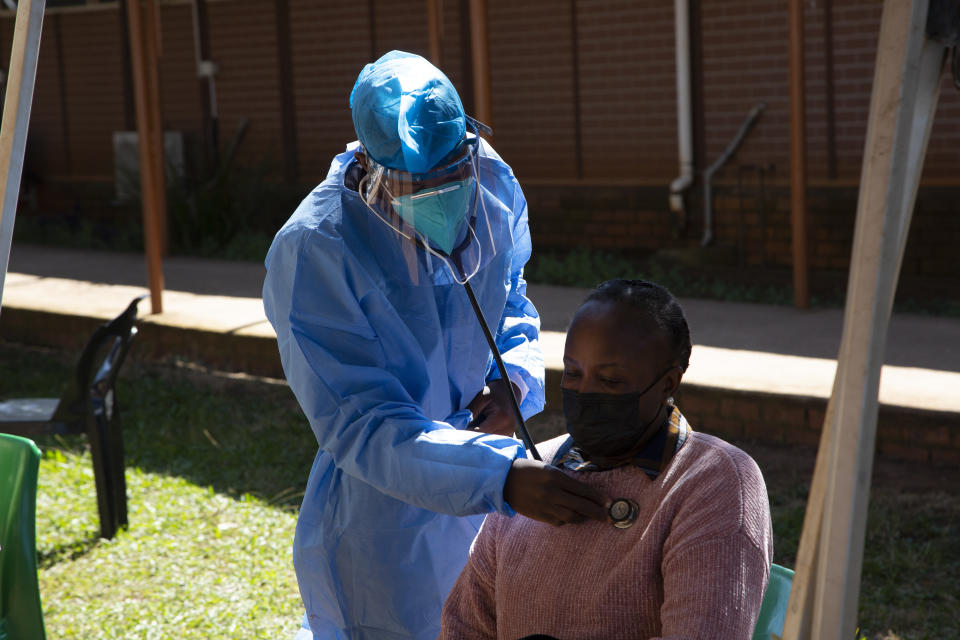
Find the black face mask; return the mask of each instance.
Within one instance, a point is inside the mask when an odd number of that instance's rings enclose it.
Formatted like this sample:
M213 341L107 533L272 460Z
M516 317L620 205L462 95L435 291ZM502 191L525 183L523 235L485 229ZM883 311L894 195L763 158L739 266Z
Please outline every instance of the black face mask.
M662 406L658 406L655 415L648 420L641 422L638 412L640 399L655 386L673 366L640 392L621 394L595 393L580 393L566 388L562 389L563 410L566 422L566 428L576 445L590 457L614 458L640 446L654 435L660 426L657 422Z

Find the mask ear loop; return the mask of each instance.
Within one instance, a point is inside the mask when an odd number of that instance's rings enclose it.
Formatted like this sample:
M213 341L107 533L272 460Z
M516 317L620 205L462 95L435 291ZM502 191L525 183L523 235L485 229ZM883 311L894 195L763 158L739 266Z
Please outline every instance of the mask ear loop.
M358 188L361 194L361 198L368 209L382 222L392 230L409 241L413 236L406 234L385 218L375 208L371 203L375 198L377 188L381 182L382 174L382 169L375 169L374 185L363 195L370 177L369 172L359 181Z
M453 279L459 284L464 285L478 273L482 260L482 246L472 226L468 223L467 227L470 233L476 241L478 256L475 267L468 277L467 275L457 276L462 272L459 268L452 264L452 258L432 248L424 237L418 233L418 238L427 252L441 261L449 270Z
M477 258L473 271L467 276L461 269L452 263L452 258L432 248L427 240L421 235L417 234L426 251L440 260L446 266L455 282L464 285L477 274L482 263L483 252L481 243L476 231L468 218L467 227L473 239L470 245L476 244L477 250ZM469 161L474 174L474 180L476 184L476 193L475 198L479 199L479 203L483 210L484 220L492 240L492 231L486 209L485 202L482 196L477 157L479 153L481 139L477 136L477 151L472 153Z
M428 252L440 259L447 267L455 281L463 286L478 273L482 260L483 253L482 244L473 225L468 222L467 227L477 246L477 258L474 269L469 276L464 274L458 278L458 274L463 272L450 263L453 259L444 255L431 248L426 240L421 238L423 245ZM477 134L477 151L471 155L470 162L476 185L476 196L482 209L485 223L492 243L493 234L486 208L485 201L482 195L482 187L479 175L478 157L480 152L481 139Z

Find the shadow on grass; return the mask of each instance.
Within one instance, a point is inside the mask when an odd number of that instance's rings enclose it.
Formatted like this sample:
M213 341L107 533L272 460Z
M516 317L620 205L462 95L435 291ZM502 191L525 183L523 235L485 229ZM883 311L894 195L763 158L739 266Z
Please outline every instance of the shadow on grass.
M151 472L179 476L195 484L235 497L249 494L277 506L298 508L317 448L316 441L290 389L284 384L271 384L198 374L185 369L172 367L161 371L139 368L117 388L122 405L127 451L127 464Z
M62 562L75 560L85 555L100 543L100 538L98 534L93 536L83 539L57 545L47 550L42 550L38 549L38 566L40 570L47 569Z
M315 439L288 386L199 373L187 367L171 365L147 365L128 361L120 375L117 392L124 429L126 467L138 467L146 472L175 476L233 497L250 495L281 507L298 508L317 447ZM72 371L73 362L56 352L0 343L0 399L22 397L56 397ZM83 436L72 438L37 438L41 448L53 447L82 452L89 446Z

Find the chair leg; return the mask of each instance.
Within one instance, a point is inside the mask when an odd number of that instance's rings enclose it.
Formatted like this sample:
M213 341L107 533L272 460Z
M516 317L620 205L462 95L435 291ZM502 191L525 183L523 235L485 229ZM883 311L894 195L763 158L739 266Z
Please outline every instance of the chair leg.
M109 453L110 474L112 482L112 491L111 495L116 526L119 528L128 526L127 503L127 495L125 477L125 457L123 433L119 409L112 395L111 400L113 404L107 420L106 437Z
M116 533L116 520L112 495L112 480L110 470L110 457L109 445L106 435L105 422L102 407L92 407L91 415L87 417L87 435L90 443L93 462L98 508L100 520L101 536L106 539L112 539Z

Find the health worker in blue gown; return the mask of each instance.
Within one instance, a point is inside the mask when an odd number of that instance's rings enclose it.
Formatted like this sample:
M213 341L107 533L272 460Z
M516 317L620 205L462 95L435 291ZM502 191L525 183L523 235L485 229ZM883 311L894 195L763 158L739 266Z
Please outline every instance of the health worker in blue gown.
M334 158L326 179L308 195L276 236L266 259L265 310L275 329L285 374L320 444L303 499L294 542L294 563L306 614L298 637L367 639L434 638L439 634L442 603L466 560L470 545L486 512L521 513L554 525L606 517L606 497L555 469L528 457L515 437L509 394L517 393L524 418L544 407L544 366L538 343L539 315L527 296L523 268L531 253L526 202L511 169L478 134L478 123L466 117L456 90L442 72L420 56L393 51L361 70L349 100L358 139ZM502 381L462 283L469 281L501 354L510 380Z

